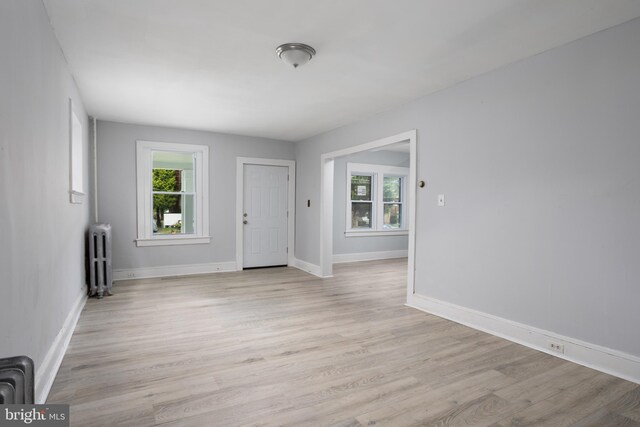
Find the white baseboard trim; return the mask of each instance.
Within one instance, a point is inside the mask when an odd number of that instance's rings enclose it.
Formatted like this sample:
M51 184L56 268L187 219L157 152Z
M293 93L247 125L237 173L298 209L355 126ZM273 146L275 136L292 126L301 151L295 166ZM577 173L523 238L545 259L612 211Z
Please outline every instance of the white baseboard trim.
M408 297L407 305L420 310L526 346L575 363L640 384L640 358L629 354L572 338L475 310L425 296L415 294ZM550 340L564 345L564 354L554 352L548 348Z
M113 271L113 281L147 278L153 278L202 274L237 271L235 261L228 261L230 262L210 263L196 264L174 265L154 267L147 267L127 269L119 269Z
M363 261L378 260L387 259L404 258L408 257L408 250L392 250L388 251L366 252L361 253L339 254L333 254L333 263L341 263Z
M76 300L62 327L48 351L41 365L36 369L35 378L35 404L41 404L46 403L47 398L61 364L65 355L72 336L82 311L87 300L87 293L85 289Z
M313 264L307 262L296 258L294 258L292 266L301 270L322 278L320 266Z

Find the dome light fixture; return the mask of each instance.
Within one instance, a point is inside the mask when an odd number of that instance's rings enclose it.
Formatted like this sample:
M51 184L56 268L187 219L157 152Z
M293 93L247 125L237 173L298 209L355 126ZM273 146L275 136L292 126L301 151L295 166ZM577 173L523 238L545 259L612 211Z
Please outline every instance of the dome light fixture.
M280 59L281 59L286 63L296 68L309 62L316 53L315 49L305 44L299 43L286 43L276 47L276 53Z

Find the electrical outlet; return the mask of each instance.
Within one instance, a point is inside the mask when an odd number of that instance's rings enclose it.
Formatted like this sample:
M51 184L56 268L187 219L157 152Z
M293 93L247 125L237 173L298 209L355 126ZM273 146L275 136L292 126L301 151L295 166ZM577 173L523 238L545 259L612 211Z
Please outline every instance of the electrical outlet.
M553 351L559 353L564 354L564 345L558 342L549 341L548 344L548 348Z
M135 273L127 273L127 278L131 278L129 279L135 278Z

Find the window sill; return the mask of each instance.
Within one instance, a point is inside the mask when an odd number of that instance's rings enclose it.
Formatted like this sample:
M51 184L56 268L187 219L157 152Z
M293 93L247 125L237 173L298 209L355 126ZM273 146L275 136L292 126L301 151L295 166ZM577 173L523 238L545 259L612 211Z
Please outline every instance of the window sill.
M349 231L345 231L345 237L364 237L387 236L397 236L408 235L408 230L386 230L368 231L370 230L362 231L351 230Z
M197 244L206 244L210 243L210 236L196 236L198 237L189 236L185 237L181 236L173 236L171 237L160 237L143 239L139 239L135 240L137 247L160 246L186 245Z

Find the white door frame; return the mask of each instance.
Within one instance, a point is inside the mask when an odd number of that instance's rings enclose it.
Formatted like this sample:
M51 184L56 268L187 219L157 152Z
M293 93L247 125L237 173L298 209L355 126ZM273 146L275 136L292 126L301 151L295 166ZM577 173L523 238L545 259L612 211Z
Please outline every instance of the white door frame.
M410 145L410 164L408 193L411 201L409 206L408 251L407 299L415 293L414 273L415 257L415 223L416 213L417 145L417 133L416 129L363 144L327 153L321 155L320 239L320 277L331 277L333 261L333 217L334 161L336 157L344 156L381 147L403 141L408 141Z
M290 160L238 157L236 169L236 270L239 271L243 270L243 239L244 179L244 165L249 164L258 165L288 167L288 209L287 228L288 240L287 245L288 249L287 260L287 265L292 266L294 262L295 226L295 161Z

